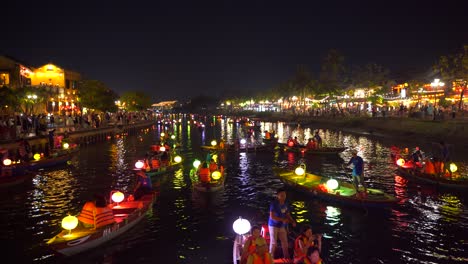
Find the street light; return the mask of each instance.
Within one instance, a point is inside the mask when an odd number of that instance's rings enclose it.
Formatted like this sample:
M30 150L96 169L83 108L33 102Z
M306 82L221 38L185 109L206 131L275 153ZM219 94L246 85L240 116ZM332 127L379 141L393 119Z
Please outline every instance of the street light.
M431 83L431 87L434 89L436 89L438 87L442 87L446 84L442 82L440 82L440 79L434 79L434 82ZM436 97L438 90L435 90L434 99L434 107L436 104Z
M29 104L29 100L32 101L31 106L31 113L32 115L34 105L35 103L36 98L37 100L37 95L33 94L28 94L30 95L27 95L28 100L29 98L28 102Z

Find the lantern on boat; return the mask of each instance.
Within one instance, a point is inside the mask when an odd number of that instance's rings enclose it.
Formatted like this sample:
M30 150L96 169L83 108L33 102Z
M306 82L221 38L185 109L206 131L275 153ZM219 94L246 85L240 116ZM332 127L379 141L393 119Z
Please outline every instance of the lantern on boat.
M294 146L294 142L291 140L287 142L288 147L293 147Z
M240 217L233 223L233 229L236 234L241 235L245 234L250 231L251 226L249 221Z
M399 158L396 163L398 166L403 166L405 164L405 160L403 158Z
M301 166L297 167L295 170L295 174L299 176L303 176L305 173L305 169Z
M449 169L451 173L452 171L452 173L456 172L458 168L457 168L456 164L452 163L449 165Z
M74 228L76 228L78 224L78 220L77 217L69 215L62 219L61 225L63 229L69 230L69 234Z
M175 135L171 135L171 139L173 140L177 137Z
M329 179L326 183L326 185L329 189L334 190L338 188L339 186L339 184L337 180L333 179Z
M165 136L165 133L163 132L161 132L160 136L163 137Z
M37 161L40 160L41 156L39 153L35 153L37 154L34 154L33 158L35 158L33 159Z
M211 175L212 179L214 180L218 180L221 178L221 174L220 171L214 171Z
M216 146L217 144L216 140L212 140L211 142L211 146Z
M159 149L159 151L163 152L167 150L166 149L164 146L161 146Z
M197 159L193 162L193 166L196 168L198 168L200 166L201 162L201 161Z
M217 162L218 156L217 154L213 154L212 159L216 162Z
M119 191L117 191L113 193L111 197L114 202L119 203L123 201L124 199L125 198L123 193Z
M135 163L135 167L138 169L142 169L144 166L144 162L140 160Z
M12 164L12 163L11 159L6 158L8 159L3 160L3 164L6 166L8 166Z
M68 143L64 143L63 145L63 149L68 149L69 148L69 144Z
M246 140L245 139L241 139L240 142L242 144L246 144Z
M179 163L183 160L182 159L181 156L178 155L174 157L174 162Z

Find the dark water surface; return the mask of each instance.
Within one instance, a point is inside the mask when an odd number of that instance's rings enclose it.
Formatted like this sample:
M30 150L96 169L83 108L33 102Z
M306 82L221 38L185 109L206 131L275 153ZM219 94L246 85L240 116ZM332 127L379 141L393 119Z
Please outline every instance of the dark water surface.
M205 121L208 126L202 131L187 123L184 117L182 122L170 126L183 146L181 150L184 166L174 173L153 177L153 183L160 194L151 212L131 231L100 247L70 258L61 258L51 255L40 243L59 232L61 219L68 213L77 214L85 201L97 193L107 193L115 189L131 191L134 177L131 171L136 160L143 157L150 144L154 143L164 127L160 126L144 130L137 136L126 136L82 147L69 165L38 173L31 182L13 188L0 190L0 238L5 244L2 248L4 258L14 259L14 263L232 263L232 243L235 236L231 225L240 215L254 223L266 222L270 202L276 189L284 185L272 174L272 166L279 164L288 165L292 168L301 161L306 163L307 171L345 179L349 177L340 165L351 157L349 149L337 156L314 156L303 158L298 155L279 152L255 153L229 153L219 157L225 160L227 175L225 190L209 195L192 191L189 174L194 158L202 159L207 155L200 150L200 145L209 145L213 138L223 138L231 143L234 138L246 136L239 124L210 118ZM351 207L320 201L288 189L288 197L293 207L293 215L299 223L294 231L298 232L301 225L310 224L316 233L323 233L323 257L326 263L468 263L468 195L459 191L442 190L405 179L394 173L394 166L391 162L389 148L393 143L403 147L408 143L383 140L319 128L325 144L357 148L365 161L366 183L401 198L401 202L389 210L368 210L358 207ZM261 131L274 128L283 143L289 135L296 136L304 143L313 133L314 129L290 126L280 123L262 123ZM466 174L468 155L458 150L454 155L460 170ZM420 147L428 153L432 145L420 143ZM257 140L261 137L259 129L252 140Z

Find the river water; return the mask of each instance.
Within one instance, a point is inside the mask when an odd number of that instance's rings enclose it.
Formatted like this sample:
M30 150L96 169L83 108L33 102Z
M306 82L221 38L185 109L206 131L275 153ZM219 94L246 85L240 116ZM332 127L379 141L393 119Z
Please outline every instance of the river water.
M209 195L192 191L189 173L194 159L203 159L206 154L200 150L200 145L209 145L211 140L223 138L228 142L246 136L240 124L221 118L203 118L205 129L198 129L190 120L191 116L178 116L172 118L181 121L171 125L156 124L134 136L123 135L104 142L83 146L68 165L40 172L30 181L22 185L0 191L0 239L4 241L3 258L14 259L14 263L232 263L232 244L235 237L231 224L240 216L258 224L267 221L269 203L273 198L276 189L284 185L272 173L272 165L287 165L292 168L300 162L305 162L307 171L340 178L346 180L349 176L340 166L351 157L349 149L338 155L303 157L278 151L262 153L228 153L219 157L225 162L227 173L225 190ZM366 164L365 169L367 185L397 196L401 201L392 208L368 210L360 207L350 207L321 201L288 189L288 199L292 205L294 218L299 222L293 232L298 232L301 225L310 224L315 232L323 234L322 257L326 263L468 263L468 194L457 191L443 190L406 179L395 173L390 157L390 145L413 148L414 143L350 134L321 127L305 128L287 124L262 122L261 127L250 140L256 141L261 138L260 130L276 130L282 143L290 135L304 142L313 135L314 130L319 129L324 145L344 146L358 149ZM108 193L112 190L131 190L134 178L132 170L136 160L143 157L149 146L159 138L160 132L170 129L180 143L184 166L174 173L153 177L153 185L160 193L152 211L135 228L103 246L74 257L62 258L53 255L40 244L60 231L60 220L69 213L77 214L85 201L97 193ZM462 151L454 152L454 159L466 175L468 157ZM422 150L430 150L431 143L418 142Z

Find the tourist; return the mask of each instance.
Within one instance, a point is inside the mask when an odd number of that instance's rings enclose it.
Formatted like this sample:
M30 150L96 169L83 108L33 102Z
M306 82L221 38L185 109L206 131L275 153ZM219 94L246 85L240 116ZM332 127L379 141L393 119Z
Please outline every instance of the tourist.
M252 226L251 230L251 234L244 243L242 251L240 264L244 264L247 262L248 256L256 252L256 239L260 237L261 231L259 226Z
M347 164L348 167L351 164L353 164L353 172L352 170L353 183L357 193L359 193L359 184L360 182L364 189L364 194L367 194L367 189L364 183L364 163L363 158L357 155L357 150L352 150L352 157Z
M294 262L297 263L303 263L305 258L306 258L308 249L311 247L318 247L319 251L321 251L321 235L315 235L313 234L311 226L307 225L306 225L302 227L302 231L300 235L296 238L294 246Z

